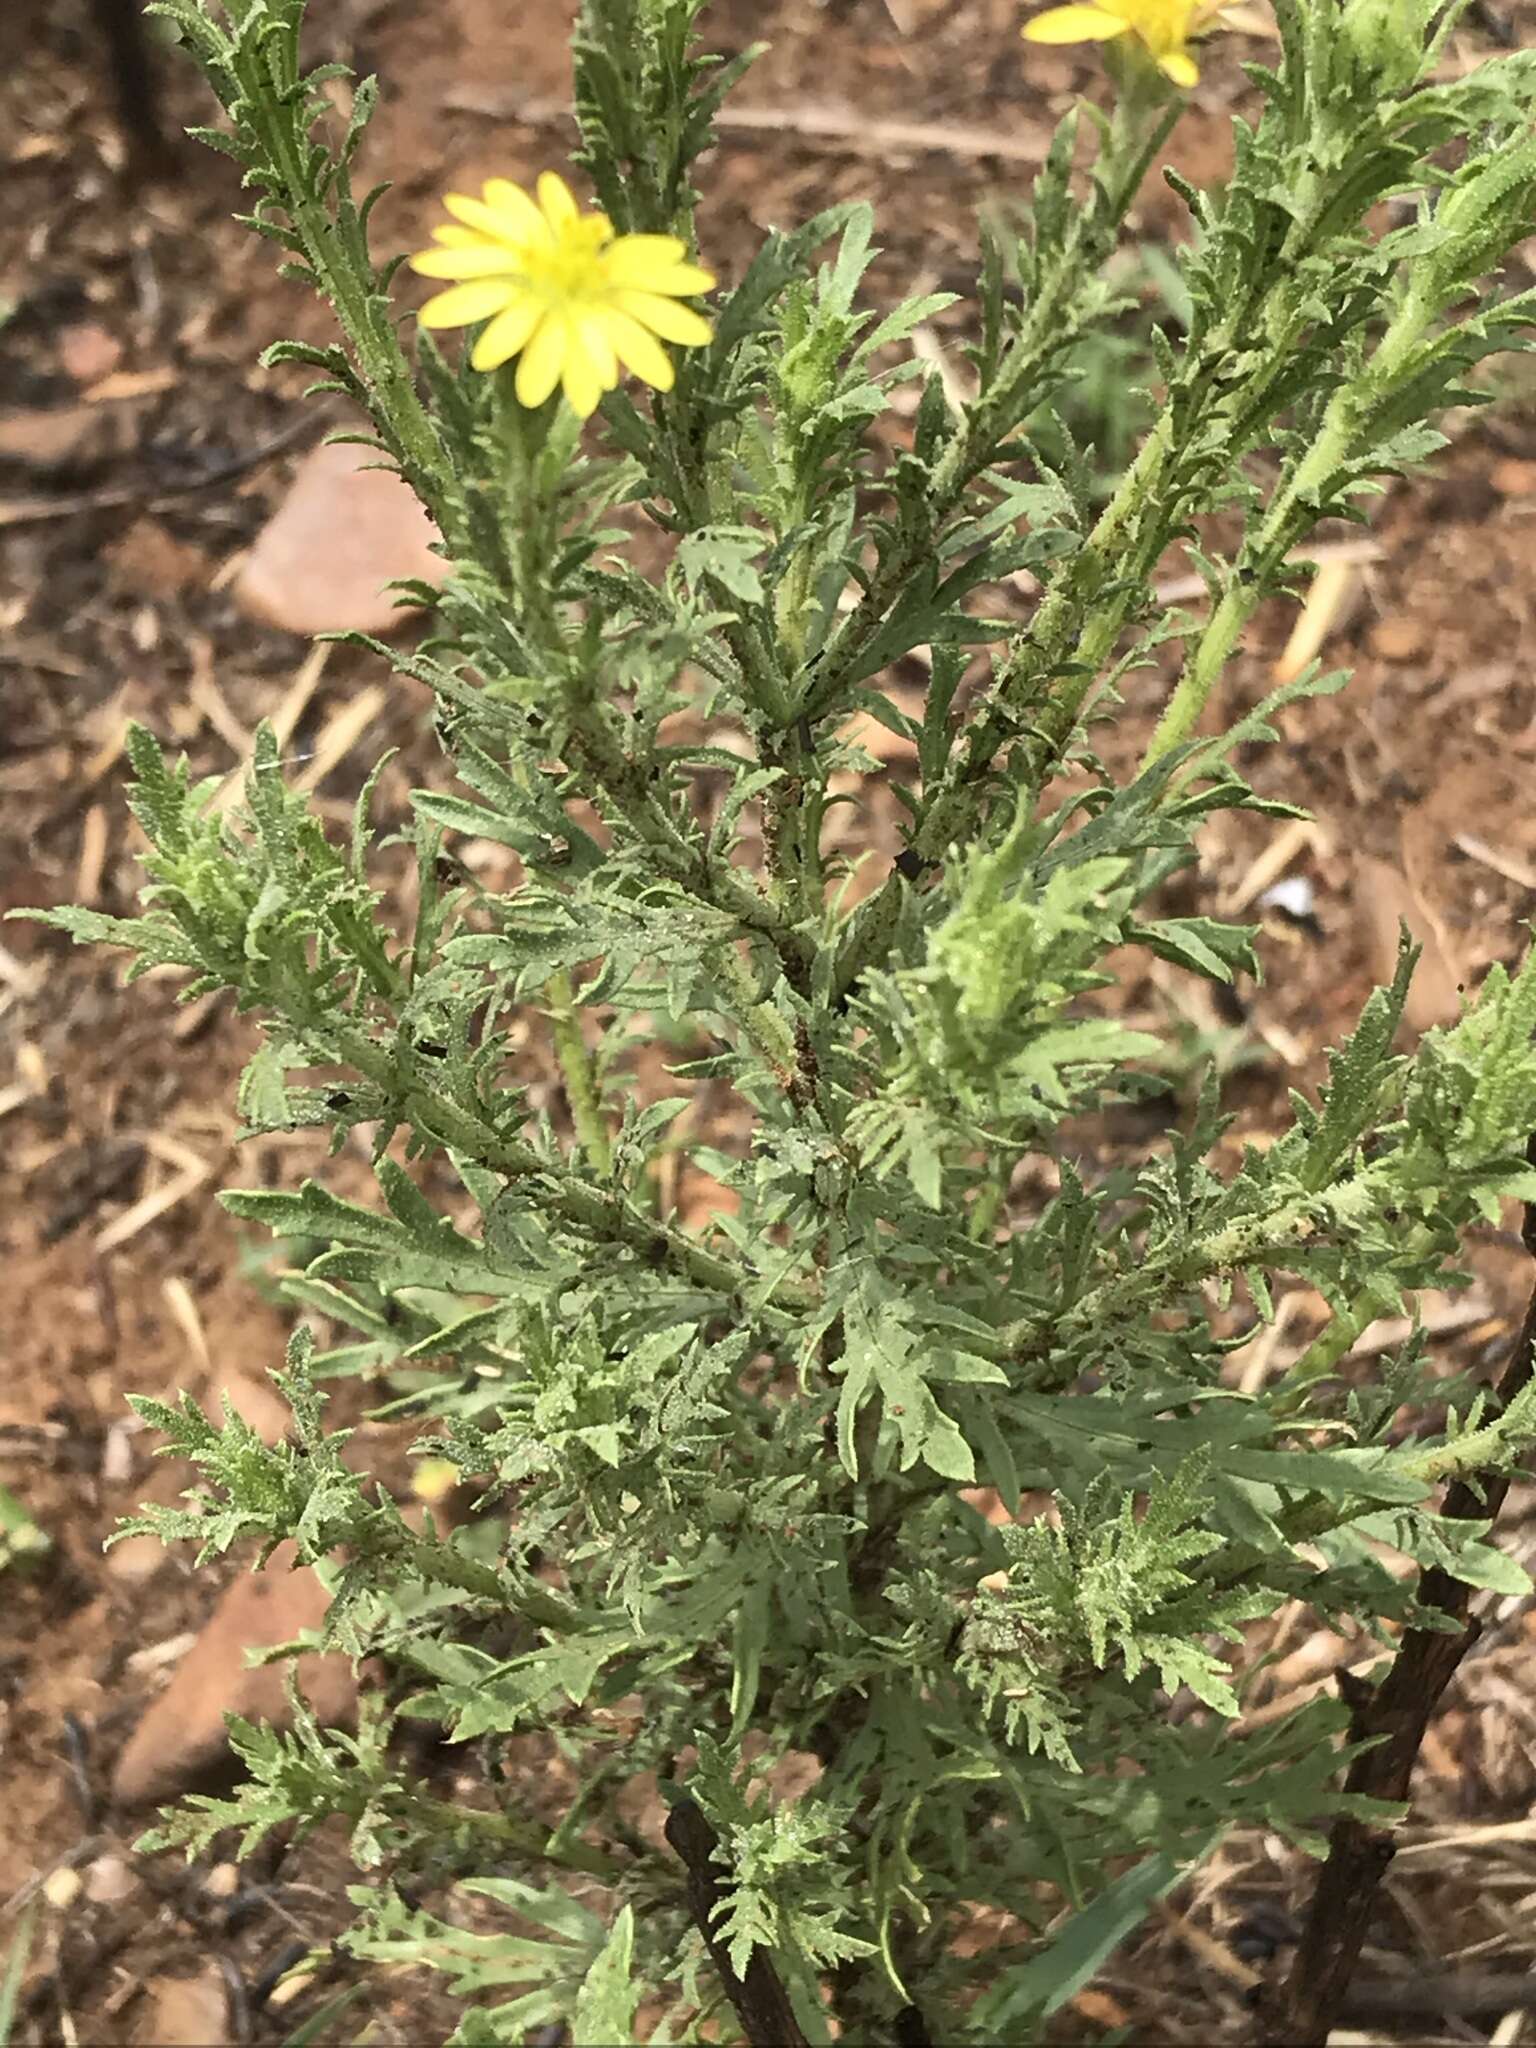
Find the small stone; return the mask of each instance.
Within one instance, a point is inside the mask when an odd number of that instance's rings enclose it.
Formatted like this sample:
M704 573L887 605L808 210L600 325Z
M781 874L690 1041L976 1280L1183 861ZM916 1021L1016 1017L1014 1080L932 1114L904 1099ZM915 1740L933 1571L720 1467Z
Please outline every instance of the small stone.
M129 1431L119 1422L109 1427L103 1446L98 1476L105 1485L125 1485L132 1477L134 1461Z
M1421 624L1412 618L1386 618L1377 622L1370 634L1370 650L1382 659L1392 662L1406 662L1422 656L1425 651L1427 637Z
M1518 497L1530 495L1536 491L1536 461L1507 456L1494 463L1488 476L1494 489L1503 497Z
M1294 921L1303 922L1314 918L1316 913L1316 893L1312 881L1304 873L1283 878L1261 893L1258 899L1259 907L1275 909Z
M106 1551L106 1563L109 1574L126 1585L140 1585L152 1579L166 1561L169 1554L166 1547L157 1536L149 1533L140 1533L125 1537Z
M122 343L97 322L79 322L64 327L58 337L58 359L65 374L81 385L91 385L120 367L124 352Z
M75 1904L84 1889L84 1881L76 1870L67 1866L61 1866L50 1873L42 1887L43 1894L49 1904L59 1911L66 1911Z
M132 1871L124 1858L113 1853L107 1853L97 1858L86 1867L84 1879L85 1896L94 1904L118 1904L133 1892L136 1882Z
M429 550L437 531L405 482L391 471L373 466L382 458L357 445L325 443L312 451L301 464L281 505L257 538L236 579L235 593L248 614L288 632L306 635L349 630L380 634L399 630L408 617L386 586L397 579L420 579L439 586L449 574L449 564Z
M134 2038L148 2048L222 2048L229 2039L228 1993L221 1970L210 1964L195 1978L159 1978L146 1986L147 2004Z
M230 1899L239 1890L240 1876L238 1865L232 1862L221 1862L210 1869L203 1881L202 1889L207 1896L218 1899Z
M322 1725L349 1726L355 1722L359 1686L349 1658L336 1653L306 1653L292 1667L284 1663L248 1667L245 1652L286 1641L322 1624L331 1598L312 1569L292 1570L296 1547L285 1542L260 1573L245 1573L229 1586L163 1693L150 1705L118 1759L111 1786L114 1801L125 1808L162 1803L223 1765L229 1754L226 1714L286 1729L292 1723L284 1684L291 1667L301 1693Z

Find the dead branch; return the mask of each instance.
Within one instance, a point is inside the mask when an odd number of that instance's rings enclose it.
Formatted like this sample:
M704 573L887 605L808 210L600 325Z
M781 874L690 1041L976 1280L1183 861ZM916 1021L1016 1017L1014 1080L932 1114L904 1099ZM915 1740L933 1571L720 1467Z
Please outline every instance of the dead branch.
M1322 2048L1344 2006L1380 1884L1397 1846L1391 1828L1341 1814L1331 1828L1328 1854L1316 1883L1294 1965L1275 1999L1264 2001L1255 2038L1279 2048ZM1347 1794L1390 1803L1405 1803L1423 1736L1445 1690L1481 1630L1470 1610L1473 1589L1435 1566L1421 1572L1416 1593L1418 1605L1443 1617L1450 1629L1413 1628L1406 1632L1390 1670L1378 1688L1340 1676L1340 1689L1351 1708L1350 1743L1372 1745L1352 1762L1344 1783ZM1508 1489L1508 1476L1491 1472L1458 1479L1448 1489L1440 1512L1451 1519L1496 1520ZM1503 1408L1530 1382L1536 1348L1536 1294L1535 1288L1494 1394ZM1526 1250L1536 1258L1536 1204L1526 1205L1521 1235ZM1535 1137L1526 1155L1536 1165Z
M1044 161L1051 138L1044 129L994 130L956 124L866 118L856 110L800 103L780 106L725 106L715 116L718 143L778 143L787 135L843 153L876 156L884 160L904 153L949 155L969 160L992 158L1037 166ZM575 121L575 107L568 101L462 88L451 93L443 103L447 111L503 121L513 119L533 128Z
M717 1858L718 1836L696 1802L684 1797L672 1809L665 1826L665 1837L687 1868L689 1906L728 1997L753 2048L810 2048L766 1949L755 1947L743 1978L735 1974L726 1945L720 1940L716 1925L720 1906L726 1899L726 1874Z

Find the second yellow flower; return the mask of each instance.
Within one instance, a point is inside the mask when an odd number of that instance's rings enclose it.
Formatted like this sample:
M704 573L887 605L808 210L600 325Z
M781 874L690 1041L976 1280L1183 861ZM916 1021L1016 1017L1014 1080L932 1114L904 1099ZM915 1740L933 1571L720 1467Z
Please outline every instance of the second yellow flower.
M1027 40L1045 43L1112 40L1128 35L1143 45L1164 75L1181 88L1196 85L1200 73L1189 46L1192 40L1216 22L1224 0L1087 0L1087 4L1056 5L1031 19L1021 31Z

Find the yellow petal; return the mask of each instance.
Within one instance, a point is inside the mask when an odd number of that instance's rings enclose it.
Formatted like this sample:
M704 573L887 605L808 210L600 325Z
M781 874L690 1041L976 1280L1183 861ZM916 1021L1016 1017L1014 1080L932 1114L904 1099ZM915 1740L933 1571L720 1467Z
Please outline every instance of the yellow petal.
M589 417L599 402L606 388L599 367L585 344L584 336L573 328L562 361L562 384L565 396L573 411L581 418Z
M671 299L640 290L625 289L614 293L610 302L617 311L628 315L664 339L683 345L702 345L710 342L712 331L708 322L694 310Z
M479 371L489 371L499 367L523 349L543 313L543 303L530 294L520 293L498 313L479 337L471 354L471 367Z
M483 201L464 194L451 193L444 195L443 206L454 218L492 240L505 243L509 239L505 222L494 209Z
M602 389L606 391L616 387L618 380L618 366L616 349L600 308L584 311L573 319L573 327L580 344L591 361Z
M614 287L636 289L668 296L687 297L713 289L716 281L712 274L692 264L675 263L642 269L637 267L632 275L623 269L615 276L611 268L605 264L605 278Z
M1022 31L1025 39L1046 44L1061 44L1087 40L1097 41L1110 40L1127 32L1131 24L1090 5L1071 4L1052 8L1026 23Z
M579 219L579 210L576 200L562 178L552 170L540 173L537 184L538 202L550 230L557 235L562 227Z
M569 331L564 315L549 312L527 339L521 353L514 388L519 403L530 409L540 406L548 399L560 378L569 338Z
M496 246L480 242L471 247L432 249L412 255L409 267L419 275L434 279L463 280L492 276L513 277L519 274L519 259L516 251L505 244Z
M457 284L429 299L417 314L419 325L431 329L451 328L473 324L500 314L507 308L509 296L517 292L517 287L506 279L486 279Z
M484 202L502 224L502 231L512 239L546 245L550 240L548 224L532 198L520 187L505 178L491 178L483 187Z
M432 231L434 241L446 247L459 248L485 245L486 238L474 230L459 224L448 223L435 226Z
M670 390L674 382L674 370L671 360L654 336L630 316L612 309L605 309L601 316L604 329L618 360L625 368L651 386L662 391Z
M626 234L617 238L604 254L605 270L615 284L645 286L651 274L669 269L686 258L686 246L681 239L666 235Z
M1175 85L1190 89L1199 83L1199 67L1187 51L1172 51L1160 58L1158 67Z

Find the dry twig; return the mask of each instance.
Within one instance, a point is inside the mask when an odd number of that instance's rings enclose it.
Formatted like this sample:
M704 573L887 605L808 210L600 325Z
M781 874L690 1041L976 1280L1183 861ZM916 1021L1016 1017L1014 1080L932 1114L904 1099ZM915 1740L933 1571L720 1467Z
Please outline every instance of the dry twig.
M146 479L133 483L60 494L0 500L0 529L70 518L98 511L137 505L150 513L173 506L183 498L217 488L251 471L326 425L324 414L314 409L302 409L271 437L250 449L177 484L158 486Z
M1288 2048L1322 2048L1347 1999L1383 1876L1397 1849L1392 1829L1341 1813L1330 1830L1329 1854L1318 1877L1293 1967L1280 1992L1261 2009L1256 2039ZM1417 1604L1442 1616L1447 1628L1407 1630L1388 1675L1375 1689L1340 1676L1340 1688L1351 1708L1350 1745L1371 1745L1355 1754L1344 1787L1354 1797L1399 1804L1407 1800L1415 1763L1438 1702L1481 1629L1470 1609L1473 1588L1435 1566L1421 1571L1416 1591ZM1447 1518L1495 1521L1510 1484L1502 1471L1460 1478L1448 1488L1441 1511ZM1536 1295L1535 1288L1495 1392L1499 1407L1505 1407L1530 1382L1536 1345ZM1522 1233L1525 1249L1536 1259L1536 1204L1526 1204ZM1535 1138L1526 1155L1536 1165Z
M666 1839L686 1866L689 1909L752 2048L808 2048L808 2043L765 1948L755 1947L743 1978L738 1977L731 1963L729 1951L717 1932L718 1913L725 1896L724 1873L716 1857L719 1837L695 1801L684 1798L672 1808L665 1826Z
M946 154L968 159L990 158L1039 166L1046 158L1051 136L1044 130L1001 131L944 123L870 119L853 109L804 104L788 106L725 106L715 116L720 141L779 142L786 136L822 143L851 154L879 156L883 161L905 152ZM444 99L447 110L501 121L516 120L530 127L557 125L576 119L571 102L460 88Z

